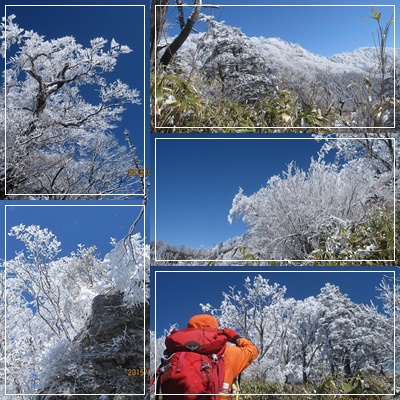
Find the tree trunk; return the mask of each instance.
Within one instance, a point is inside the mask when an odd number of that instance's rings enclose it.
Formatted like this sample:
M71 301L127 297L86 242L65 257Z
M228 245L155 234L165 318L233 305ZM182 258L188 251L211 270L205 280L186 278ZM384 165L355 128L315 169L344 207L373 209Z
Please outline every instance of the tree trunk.
M351 367L351 362L350 357L348 353L346 353L344 359L344 369L345 377L348 378L352 376Z
M306 358L306 353L304 350L302 353L302 372L303 384L306 384L308 379L306 371L306 365L307 367Z
M150 67L153 71L155 67L155 58L157 50L163 30L165 21L165 16L169 0L152 0L151 9L150 34Z
M176 53L186 40L190 33L197 20L201 10L202 0L195 0L195 5L193 11L187 21L184 27L179 34L169 46L168 46L160 60L160 65L164 66L164 67L168 65Z

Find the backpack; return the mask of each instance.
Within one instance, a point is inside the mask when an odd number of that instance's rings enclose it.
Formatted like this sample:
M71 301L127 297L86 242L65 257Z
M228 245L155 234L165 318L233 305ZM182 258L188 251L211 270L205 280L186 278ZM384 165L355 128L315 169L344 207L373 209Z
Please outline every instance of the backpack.
M207 399L216 400L219 393L222 389L225 368L223 356L226 346L227 338L223 335L222 330L210 328L188 328L177 331L173 331L165 340L166 350L160 366L157 371L157 379L156 394L190 394L181 400L192 400ZM170 396L165 396L166 400Z

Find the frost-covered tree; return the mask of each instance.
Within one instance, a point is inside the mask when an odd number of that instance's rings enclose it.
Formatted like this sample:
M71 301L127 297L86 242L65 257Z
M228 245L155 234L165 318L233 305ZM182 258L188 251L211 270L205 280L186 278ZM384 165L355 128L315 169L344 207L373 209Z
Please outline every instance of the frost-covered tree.
M399 132L385 133L378 133L373 132L369 133L346 133L336 137L334 140L328 140L323 143L320 153L323 157L331 151L335 151L336 160L343 160L348 161L356 159L364 171L369 171L370 175L395 177L398 181L398 174L393 174L399 170L400 155L399 154L400 146L399 142L400 136ZM387 184L393 186L393 179L389 179ZM315 136L321 138L320 134ZM324 138L328 137L325 134Z
M58 369L67 349L82 329L90 314L92 300L97 295L111 289L124 293L124 301L134 304L142 304L146 301L144 287L147 278L145 264L147 264L143 241L138 234L130 235L125 241L115 242L113 250L102 260L96 254L96 248L79 245L78 250L67 256L58 257L62 245L53 233L36 225L26 226L20 225L12 228L9 234L24 244L24 250L19 251L14 258L6 261L7 306L6 310L7 328L6 346L7 350L7 390L14 394L33 393L39 391L44 382L56 379Z
M285 383L306 383L310 381L319 381L323 375L350 377L362 372L368 372L376 376L390 376L393 363L393 320L377 310L375 306L355 303L336 286L328 283L322 288L318 296L299 300L285 297L286 288L276 284L270 285L268 280L259 275L251 281L249 277L245 279L243 291L231 287L229 293L223 293L224 298L219 307L215 307L209 304L201 304L203 311L209 312L217 318L221 326L228 325L253 341L260 350L259 358L246 370L246 377L267 381ZM384 285L382 295L385 299L385 308L392 308L390 304L390 286Z
M117 43L113 38L108 45L106 38L93 38L86 49L71 36L48 40L36 32L24 30L14 21L15 16L11 15L7 19L3 18L1 38L1 55L6 57L5 85L3 89L6 100L6 175L1 177L2 183L6 178L6 193L10 195L17 194L39 194L62 199L67 195L100 195L131 194L142 190L136 179L128 176L127 170L132 167L134 154L119 143L112 133L128 104L140 104L140 93L118 79L111 83L107 82L104 75L114 70L118 57L132 51L128 46ZM87 98L89 92L98 93L98 98L89 102Z
M398 258L398 253L394 254L394 242L398 240L398 235L393 232L393 219L396 218L396 225L398 218L398 213L394 216L394 211L393 202L398 203L400 199L397 188L399 183L400 147L399 141L400 136L397 130L391 133L383 132L377 132L365 134L355 133L338 135L335 140L328 140L323 143L320 154L324 158L334 152L337 164L346 161L354 164L357 163L357 169L363 171L373 179L377 179L382 182L386 182L382 188L381 193L374 193L372 197L368 198L367 205L370 211L375 212L375 216L371 219L369 224L370 234L370 239L374 236L376 239L372 249L378 250L379 248L383 250L382 246L377 245L377 240L382 242L386 240L390 243L390 258ZM391 195L393 200L387 201L387 196ZM397 196L393 199L394 192Z
M202 64L200 69L205 75L206 81L214 82L220 82L221 93L214 92L213 95L217 97L223 95L234 101L241 102L247 101L254 102L264 97L271 84L270 70L266 61L261 55L259 50L250 39L238 28L210 19L208 25L206 32L197 43L199 55Z
M269 284L269 280L258 275L252 281L248 276L244 283L244 291L231 286L229 292L223 293L224 299L219 307L214 307L210 304L200 304L204 312L209 312L216 317L221 326L228 326L236 330L246 337L253 341L259 349L259 356L251 368L252 371L264 378L271 371L276 372L274 365L280 358L280 352L276 353L278 347L281 339L281 323L279 310L281 310L284 299L286 288L276 284Z
M340 288L330 284L326 284L317 297L322 306L323 311L319 323L319 335L321 335L325 344L320 356L320 362L333 374L341 370L348 378L363 368L368 369L378 373L388 366L392 349L390 343L393 339L393 329L390 325L388 318L378 313L374 307L361 306L352 302L347 295L341 293Z
M287 380L307 382L313 371L313 367L323 343L323 342L317 334L320 319L322 315L322 306L314 297L310 297L303 300L296 301L293 313L294 316L291 322L291 339L293 343L288 357L288 361L285 367L285 375Z
M354 157L342 166L327 163L323 160L312 160L308 171L303 171L292 163L288 167L288 171L279 176L274 176L269 179L266 186L250 196L246 196L241 188L235 197L228 218L231 223L236 215L248 225L249 234L245 244L255 252L260 252L264 259L295 259L299 260L317 257L319 250L323 251L327 259L338 259L343 258L362 259L376 249L375 244L366 240L357 247L348 248L347 244L352 229L362 223L366 223L377 211L391 209L393 205L393 176L389 174L376 174L366 168Z
M395 330L394 338L394 347L392 349L392 354L396 356L395 363L398 364L400 359L399 353L400 345L400 319L399 315L400 305L400 288L399 284L398 279L394 280L390 278L382 279L379 289L379 294L378 298L382 299L384 306L384 310L390 321L390 326L394 328ZM389 344L393 343L391 339Z

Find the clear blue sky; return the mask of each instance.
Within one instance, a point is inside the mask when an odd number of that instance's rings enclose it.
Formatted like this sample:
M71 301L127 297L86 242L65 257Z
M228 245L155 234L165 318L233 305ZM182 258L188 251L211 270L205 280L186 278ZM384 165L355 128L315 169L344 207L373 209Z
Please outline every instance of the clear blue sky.
M12 227L20 224L29 225L38 225L42 228L47 228L54 234L61 243L62 252L58 253L60 257L65 256L78 249L78 244L83 244L87 247L94 245L98 248L97 253L100 257L104 257L112 248L110 237L120 240L129 232L130 227L142 208L130 205L126 202L109 202L107 206L105 202L80 202L64 201L62 202L40 202L24 202L24 205L14 204L6 203L5 212L6 223L5 228L5 233L9 232ZM16 252L23 249L23 244L15 238L7 235L5 239L7 255L7 259L13 258ZM143 238L143 218L135 231L141 233ZM4 250L0 258L4 258Z
M289 139L279 139L279 135L270 135L264 139L195 139L191 140L173 139L169 140L160 138L156 140L156 170L153 166L156 177L156 236L153 231L151 237L173 245L184 244L193 248L208 247L245 233L245 225L240 221L235 221L230 225L227 218L234 197L241 186L245 195L251 195L265 185L270 177L287 170L287 165L295 159L297 165L303 169L308 169L312 157L317 158L317 153L323 143L310 139L295 139L289 135L281 135ZM301 137L298 133L295 137Z
M6 6L7 15L15 14L17 19L13 20L22 28L29 30L33 30L49 39L57 38L65 36L75 36L76 42L86 47L90 46L90 40L97 37L102 37L108 40L107 49L113 37L120 44L128 45L133 51L128 54L122 54L118 59L114 72L104 74L105 79L109 82L118 79L141 92L141 105L126 105L127 109L123 115L123 120L118 123L118 129L113 132L119 141L125 145L123 132L127 128L131 133L131 139L137 148L139 158L143 160L144 139L143 135L144 119L144 65L146 61L144 55L144 7L132 6L115 7L85 6L30 6L28 1L25 6ZM87 101L97 103L96 99L89 95L86 88L83 95ZM135 1L118 1L117 4L135 4ZM44 4L50 1L41 1L40 4ZM93 4L102 4L101 0ZM108 5L113 2L103 2ZM83 3L90 4L91 0Z
M301 300L311 296L317 296L326 282L339 286L342 292L348 295L353 302L357 303L370 304L371 300L381 309L382 303L375 297L379 294L376 290L384 276L393 277L393 272L386 273L380 272L392 270L390 268L358 270L358 272L344 272L344 268L335 267L335 271L325 268L331 273L315 268L314 270L305 268L300 270L313 272L298 272L300 268L282 268L282 270L291 272L272 272L258 268L249 268L249 273L242 268L219 268L213 271L211 270L198 272L176 271L170 272L171 268L155 267L152 273L152 309L151 329L156 331L158 336L162 335L165 329L169 328L171 324L178 323L179 328L184 328L191 316L202 312L200 303L209 303L218 309L223 299L222 292L229 292L229 286L235 286L237 290L243 290L244 279L249 276L252 282L255 275L261 274L264 278L269 279L270 284L277 283L281 286L287 286L286 297ZM154 316L154 305L157 310ZM156 280L153 278L157 270ZM197 271L191 267L190 271Z
M238 6L247 4L244 0L222 1L211 0L205 4L220 4L220 9L208 8L203 8L202 12L208 15L212 14L217 21L224 21L228 25L238 27L248 36L278 37L287 41L299 44L306 49L315 53L326 56L331 56L338 53L351 51L359 47L374 46L372 34L376 32L376 21L367 17L371 15L371 6L354 6L366 3L360 0L349 2L334 2L326 0L310 1L305 2L289 0L281 3L289 6L275 6L278 2L271 0L254 0L248 3L257 6ZM375 4L376 9L382 13L382 23L386 23L393 15L394 6L386 7L382 5L394 4L394 1L378 0ZM173 23L176 19L176 7L170 7L168 14L169 21ZM387 45L393 47L394 30L391 29ZM197 23L195 28L202 31L206 28L206 23ZM176 23L168 32L172 36L177 32ZM326 6L332 4L342 3L342 6ZM306 3L313 6L294 6ZM186 19L190 8L186 7ZM270 6L261 8L261 4ZM175 4L171 0L170 4Z

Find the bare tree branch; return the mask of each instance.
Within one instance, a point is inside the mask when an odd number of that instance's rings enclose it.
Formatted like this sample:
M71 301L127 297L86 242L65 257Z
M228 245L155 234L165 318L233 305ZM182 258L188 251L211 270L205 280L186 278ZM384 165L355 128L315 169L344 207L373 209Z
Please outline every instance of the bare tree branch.
M168 65L172 59L179 49L187 39L197 20L199 16L201 9L202 4L202 0L195 0L195 6L184 27L179 34L169 46L168 46L160 60L160 65L164 66L164 67Z

